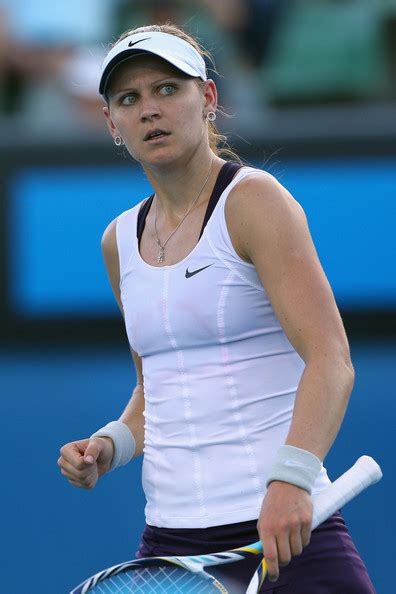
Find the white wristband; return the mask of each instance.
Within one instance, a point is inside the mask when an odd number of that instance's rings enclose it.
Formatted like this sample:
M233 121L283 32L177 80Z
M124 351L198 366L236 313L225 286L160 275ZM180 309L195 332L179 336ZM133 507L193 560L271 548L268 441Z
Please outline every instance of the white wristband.
M109 470L113 470L119 466L127 464L132 459L136 449L136 443L133 435L126 424L119 420L110 422L90 436L91 438L98 437L108 437L112 439L114 446L114 455Z
M267 488L271 481L276 480L286 482L297 486L306 490L310 495L316 479L320 472L322 464L319 458L310 452L290 445L284 445L278 450L277 455L266 482Z

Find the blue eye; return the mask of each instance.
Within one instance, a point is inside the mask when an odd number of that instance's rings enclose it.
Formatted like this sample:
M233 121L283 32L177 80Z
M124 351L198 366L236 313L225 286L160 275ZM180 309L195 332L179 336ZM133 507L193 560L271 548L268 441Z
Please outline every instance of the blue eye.
M128 94L123 97L121 102L123 106L124 105L130 105L135 103L136 101L136 96L133 94Z
M160 90L160 93L164 95L171 95L175 92L176 88L174 85L170 84L165 84L167 85L162 86Z

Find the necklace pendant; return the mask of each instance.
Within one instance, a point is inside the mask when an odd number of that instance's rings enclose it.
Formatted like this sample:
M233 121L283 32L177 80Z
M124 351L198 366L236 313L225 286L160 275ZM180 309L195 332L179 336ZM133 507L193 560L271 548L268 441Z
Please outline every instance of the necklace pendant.
M163 246L162 248L161 246L158 257L158 261L159 263L163 263L165 259L164 250Z

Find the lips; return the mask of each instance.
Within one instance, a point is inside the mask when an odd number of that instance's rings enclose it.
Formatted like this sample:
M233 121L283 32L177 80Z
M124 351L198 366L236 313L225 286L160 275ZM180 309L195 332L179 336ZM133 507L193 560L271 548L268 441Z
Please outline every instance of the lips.
M145 135L144 140L145 141L151 140L151 139L163 137L169 135L170 133L164 130L160 129L153 129L155 130L151 130Z

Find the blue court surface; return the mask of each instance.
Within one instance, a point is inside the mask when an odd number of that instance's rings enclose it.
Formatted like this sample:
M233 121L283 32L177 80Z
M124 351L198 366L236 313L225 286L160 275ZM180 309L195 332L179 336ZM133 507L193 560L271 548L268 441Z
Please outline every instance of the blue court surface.
M134 556L143 522L144 501L140 481L140 463L136 462L104 477L94 491L85 491L74 488L62 477L56 464L61 444L85 437L98 427L118 416L128 399L135 380L132 361L126 344L118 346L77 347L65 349L55 343L49 348L0 351L0 409L2 428L0 436L3 456L0 494L2 516L1 521L0 590L2 594L65 594L86 577L101 569ZM331 479L343 472L363 453L371 454L382 465L384 480L360 496L343 511L352 534L379 594L389 594L394 591L392 584L395 523L393 511L395 487L394 470L395 386L396 339L384 341L352 340L351 346L357 377L352 399L341 431L326 461Z

